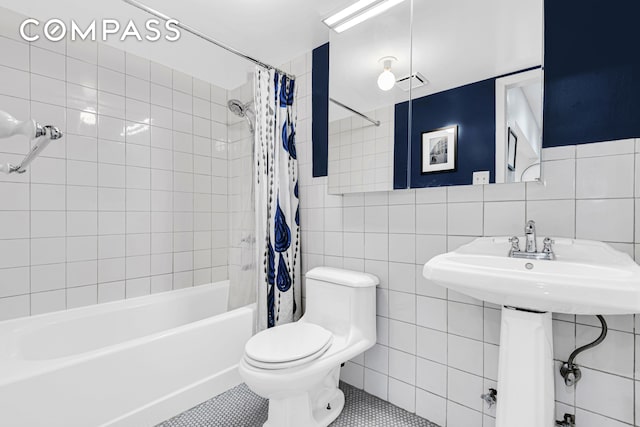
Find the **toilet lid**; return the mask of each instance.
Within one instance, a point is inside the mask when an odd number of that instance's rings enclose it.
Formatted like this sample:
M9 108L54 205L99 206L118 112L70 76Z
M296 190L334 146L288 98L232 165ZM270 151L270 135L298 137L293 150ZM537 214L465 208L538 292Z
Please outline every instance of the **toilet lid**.
M252 337L247 343L245 347L245 353L249 358L259 362L272 363L280 363L293 361L308 358L326 348L329 342L332 338L332 333L318 325L307 323L297 322L271 328L263 331Z

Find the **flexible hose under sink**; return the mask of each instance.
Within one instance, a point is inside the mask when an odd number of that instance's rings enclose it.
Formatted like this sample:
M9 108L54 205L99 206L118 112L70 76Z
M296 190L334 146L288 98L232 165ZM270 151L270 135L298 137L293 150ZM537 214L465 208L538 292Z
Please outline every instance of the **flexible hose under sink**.
M607 335L608 331L608 327L606 321L602 315L596 315L601 324L602 329L600 335L597 339L592 342L582 346L574 350L569 357L568 364L572 366L574 360L580 353L596 346L603 342Z
M577 356L584 351L592 348L603 342L607 335L608 329L606 321L602 315L596 315L601 324L601 332L598 338L592 342L575 349L570 355L568 361L563 364L560 369L560 372L564 379L567 386L572 386L580 380L581 374L579 367L573 363Z

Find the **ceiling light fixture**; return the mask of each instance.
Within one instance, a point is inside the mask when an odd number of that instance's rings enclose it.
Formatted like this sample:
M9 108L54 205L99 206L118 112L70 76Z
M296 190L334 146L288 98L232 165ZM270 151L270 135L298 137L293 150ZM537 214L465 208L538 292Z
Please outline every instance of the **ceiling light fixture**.
M403 2L404 0L360 0L355 3L323 20L324 23L335 31L340 33L375 16L376 16L393 7Z
M379 76L377 80L378 87L383 91L387 91L391 90L394 86L396 82L396 77L391 71L391 66L392 62L397 61L397 58L390 56L380 58L379 62L383 62L384 66L383 72Z
M331 27L339 22L344 20L350 16L355 14L378 0L360 0L355 3L330 16L323 21L326 25Z

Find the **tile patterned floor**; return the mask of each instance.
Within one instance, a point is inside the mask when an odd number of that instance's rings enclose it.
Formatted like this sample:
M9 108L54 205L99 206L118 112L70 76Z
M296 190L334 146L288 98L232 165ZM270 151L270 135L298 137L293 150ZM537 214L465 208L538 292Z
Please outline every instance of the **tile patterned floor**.
M248 389L246 385L242 384L234 388L160 424L156 427L261 427L267 418L268 406L268 401L260 397ZM330 427L438 427L437 425L349 385L341 382L340 387L345 395L345 407L339 417L332 423Z

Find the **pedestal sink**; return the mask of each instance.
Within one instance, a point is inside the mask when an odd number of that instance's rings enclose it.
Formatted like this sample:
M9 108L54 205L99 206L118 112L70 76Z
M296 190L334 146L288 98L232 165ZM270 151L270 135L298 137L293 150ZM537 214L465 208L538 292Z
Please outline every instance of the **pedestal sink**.
M424 277L437 284L478 299L503 306L501 326L496 427L551 427L555 425L554 408L554 384L551 312L574 314L630 314L640 312L640 267L627 255L601 242L569 239L554 239L555 260L538 260L508 257L511 244L508 237L482 237L451 252L434 257L424 265Z

